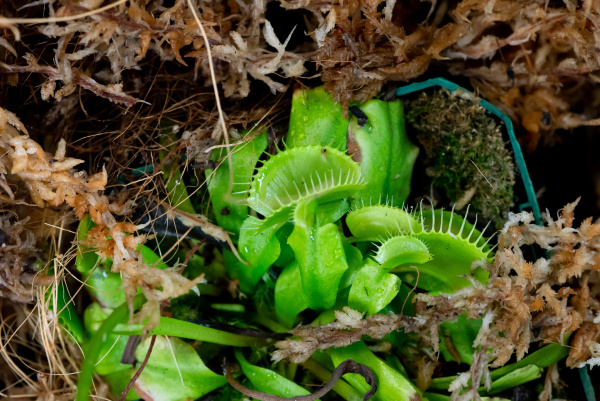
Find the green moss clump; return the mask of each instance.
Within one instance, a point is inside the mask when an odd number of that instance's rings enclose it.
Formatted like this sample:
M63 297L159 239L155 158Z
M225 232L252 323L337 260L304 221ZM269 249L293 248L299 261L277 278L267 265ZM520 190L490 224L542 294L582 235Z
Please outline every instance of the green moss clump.
M467 99L462 98L458 92L452 94L445 88L431 94L423 93L416 99L406 104L406 119L424 150L427 174L433 178L433 186L444 191L451 201L456 202L457 210L470 203L477 212L494 223L498 229L502 226L514 201L515 166L509 144L503 139L501 127L482 107Z

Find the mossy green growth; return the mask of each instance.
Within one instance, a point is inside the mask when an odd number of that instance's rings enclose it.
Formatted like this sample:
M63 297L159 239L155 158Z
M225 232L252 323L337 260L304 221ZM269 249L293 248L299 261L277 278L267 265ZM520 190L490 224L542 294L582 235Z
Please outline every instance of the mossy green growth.
M406 104L406 118L409 128L424 149L427 174L432 177L433 186L442 189L450 199L460 207L470 203L479 214L491 221L498 227L502 226L514 200L515 168L513 157L507 142L503 139L500 125L480 106L471 101L460 96L459 92L450 93L445 89L441 89L431 94L423 93L416 99Z

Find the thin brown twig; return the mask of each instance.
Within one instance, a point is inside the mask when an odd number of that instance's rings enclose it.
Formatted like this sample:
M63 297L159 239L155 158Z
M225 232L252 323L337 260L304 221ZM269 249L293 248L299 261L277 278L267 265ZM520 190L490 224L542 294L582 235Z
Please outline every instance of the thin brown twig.
M156 335L153 335L147 352L145 357L142 363L139 368L134 375L121 395L119 401L124 401L129 391L141 374L147 363L151 354L156 339Z
M203 239L191 248L187 253L183 264L180 270L179 269L179 273L182 273L183 271L187 266L189 261L192 256L206 240L207 239Z

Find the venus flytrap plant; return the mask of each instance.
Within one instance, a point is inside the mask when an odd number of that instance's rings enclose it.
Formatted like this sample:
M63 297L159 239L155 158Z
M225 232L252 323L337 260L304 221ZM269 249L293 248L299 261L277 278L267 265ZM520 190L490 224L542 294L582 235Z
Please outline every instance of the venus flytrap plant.
M291 108L289 129L286 140L288 148L317 145L335 148L345 152L347 148L346 142L348 121L343 118L340 105L335 103L330 95L322 87L311 89L299 89L294 91Z
M276 314L279 320L289 328L292 328L298 314L308 308L308 303L305 301L304 296L298 296L302 294L302 281L299 263L295 260L283 269L276 283L274 296Z
M216 221L220 227L232 233L243 263L227 250L221 251L227 271L214 279L231 280L250 301L236 300L236 306L251 313L235 315L242 324L266 327L273 332L282 332L310 318L322 323L333 321L335 312L347 306L367 315L393 312L399 315L412 307L404 302L412 291L451 292L471 285L465 274L484 283L488 279L484 270L471 268L476 261L490 261L492 251L484 234L466 220L451 211L419 209L412 213L400 207L408 197L413 165L419 151L405 135L402 103L373 100L359 107L359 117L342 118L340 107L321 88L295 92L285 148L274 155L264 154L268 144L266 133L262 133L232 149L231 156L215 170L205 172ZM163 316L150 334L157 335L158 344L136 386L150 397L171 400L197 398L224 384L225 377L210 370L192 345L174 337L226 346L259 348L269 344L268 339L239 334ZM361 340L349 346L332 349L315 372L330 371L350 359L368 366L377 377L378 390L373 398L380 400L414 400L422 395L410 381L400 361L391 354L383 362ZM97 305L87 314L97 316L87 324L97 344L99 332L110 340L142 334L143 324L127 325L123 320L120 294L113 291L118 282L92 274L89 279L102 291L110 290L112 295L94 294L103 305L116 309L112 312ZM237 348L235 355L243 373L255 389L276 396L306 396L309 392L291 380L296 374L295 369L273 371L250 363ZM442 333L447 335L462 362L469 362L473 354L472 339L467 329L479 323L460 318L458 323L444 323ZM531 361L495 377L496 389L510 387L517 376L535 377L540 367ZM353 400L371 389L360 375L346 374L340 384L342 397ZM121 365L116 357L124 345L120 339L101 367L107 377L124 372L131 376L131 365ZM98 258L83 252L78 264L84 274L94 271L105 272L110 261L102 261L98 267ZM399 333L385 337L396 347L418 347ZM135 352L138 363L144 358L148 347L148 338ZM160 259L150 250L142 247L142 255L147 262ZM434 380L433 390L445 390L447 382ZM223 153L219 149L212 154L213 161L223 160ZM221 307L215 319L227 320L226 312ZM200 304L199 315L215 311ZM442 353L450 359L454 355L442 346ZM231 379L232 373L228 366L227 377ZM228 288L235 297L237 289ZM386 203L372 205L374 200Z
M368 258L361 268L360 268L354 277L348 298L348 306L353 309L372 315L377 313L390 303L400 290L401 281L396 275L390 274L384 271L379 264Z
M309 391L283 376L271 370L250 364L244 356L242 350L236 348L235 356L241 368L242 373L246 376L254 388L259 391L283 397L290 398L296 396L310 395Z
M413 166L419 152L418 148L407 139L404 126L402 104L399 100L390 102L374 99L360 106L360 111L367 116L367 122L360 121L356 118L351 118L348 127L348 150L354 160L360 164L362 174L370 184L360 192L354 205L358 205L361 199L369 202L376 199L384 200L392 205L402 205L408 197L409 192Z
M144 394L144 398L165 401L183 401L199 398L222 386L226 383L225 377L215 373L206 366L192 345L176 337L157 336L147 364L135 384L137 391ZM135 355L136 359L141 362L145 357L148 351L151 339L147 337L137 348Z
M464 275L471 275L480 282L485 283L488 278L488 273L480 267L470 271L474 262L483 261L487 262L491 261L491 251L486 248L487 242L482 243L483 233L476 230L474 224L469 231L465 218L457 232L450 221L445 226L443 218L438 220L432 219L431 225L426 225L426 219L421 217L422 232L412 234L424 242L433 256L432 260L416 265L420 276L418 286L428 291L452 292L471 285ZM409 266L400 266L395 270L406 278L407 283L412 284L416 283L416 276ZM451 212L450 220L456 215Z
M256 285L265 273L278 258L281 251L281 247L276 233L285 222L280 222L263 229L261 226L261 221L250 215L243 223L240 230L239 252L241 256L247 264L245 264L235 259L229 265L234 278L240 279L240 287L243 292L250 292Z
M298 260L304 298L307 305L312 309L328 309L334 305L337 297L337 288L344 273L348 268L343 246L342 235L335 224L329 223L321 226L317 224L316 214L317 202L313 200L301 202L297 207L294 214L295 228L288 240Z
M364 202L361 201L362 206L357 207L347 214L346 223L353 236L353 240L360 241L379 241L384 238L397 234L407 234L415 231L418 232L422 230L420 219L403 209L385 204L380 204L364 206Z
M295 206L305 199L309 200L316 199L320 205L350 197L365 186L365 182L361 175L360 168L351 158L344 153L334 148L317 146L307 146L287 149L273 156L259 168L253 179L249 193L248 204L256 211L265 217L263 228L276 223L288 221Z

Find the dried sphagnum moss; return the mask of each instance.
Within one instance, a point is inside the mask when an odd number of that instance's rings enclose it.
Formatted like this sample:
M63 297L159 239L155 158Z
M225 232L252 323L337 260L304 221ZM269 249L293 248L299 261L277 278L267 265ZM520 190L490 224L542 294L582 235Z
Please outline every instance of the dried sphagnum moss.
M432 177L432 185L443 190L452 202L456 202L456 210L460 210L470 203L478 213L490 220L498 227L502 226L513 204L515 179L515 167L509 145L503 138L502 129L486 111L471 100L462 98L458 92L451 94L444 88L431 94L423 93L416 99L406 104L406 119L412 132L423 147L426 159L427 174Z
M129 94L126 71L161 62L174 63L195 73L195 78L208 84L214 79L228 98L249 96L251 80L262 81L274 92L285 91L291 81L306 78L305 70L313 66L328 90L346 111L350 101L372 98L387 82L408 80L423 75L432 64L468 78L484 97L496 103L528 131L525 141L532 151L543 137L549 138L555 130L600 124L588 101L594 94L597 80L593 74L600 69L597 28L600 24L600 5L590 1L578 7L572 2L513 1L507 0L488 2L465 0L457 3L437 2L422 6L394 1L361 0L320 2L304 0L214 2L179 0L170 3L141 0L107 2L100 0L75 1L0 10L0 24L6 28L0 47L5 54L0 69L4 73L35 73L47 77L39 92L42 99L63 98L74 92L78 86L120 104L133 107L143 99ZM63 18L64 22L38 21L37 29L13 23L10 18L30 15ZM278 24L267 19L269 8L281 10L275 18L285 18L293 12L302 14L297 26ZM18 46L21 38L45 43L49 37L52 52L32 46ZM211 47L215 75L210 73L206 39ZM205 38L191 10L193 5L206 34ZM293 30L297 39L288 43Z

